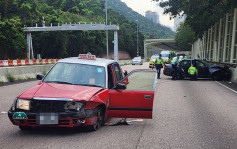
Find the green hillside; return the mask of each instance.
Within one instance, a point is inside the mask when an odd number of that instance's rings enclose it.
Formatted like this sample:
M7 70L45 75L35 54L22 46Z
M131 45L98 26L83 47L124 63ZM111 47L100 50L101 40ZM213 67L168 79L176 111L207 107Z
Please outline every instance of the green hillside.
M23 32L24 26L32 27L37 23L39 27L42 26L42 18L43 16L47 27L51 23L55 26L59 24L70 23L75 23L79 22L83 23L100 22L105 22L104 1L96 0L19 0L0 0L0 59L7 59L26 58L26 33ZM90 52L98 56L106 55L106 38L104 31L70 31L68 32L42 32L32 33L34 54L41 54L42 58L61 58L73 56L76 56L80 53ZM130 55L132 57L136 56L137 35L136 22L129 21L122 15L110 8L108 10L108 21L114 24L119 24L120 29L118 33L119 39L119 51L127 51ZM144 35L139 31L139 53L143 56L143 47ZM113 52L113 32L109 31L109 52ZM164 33L168 32L166 30L157 32L157 35L165 35L167 37L169 36ZM149 26L144 24L143 26ZM156 33L156 30L152 31ZM141 24L141 29L143 28Z
M169 28L164 26L160 24L157 24L146 18L138 13L134 11L130 8L124 3L119 0L108 0L108 6L112 7L113 9L121 14L131 21L136 22L138 16L138 21L139 29L145 36L149 38L166 39L174 38L175 33Z

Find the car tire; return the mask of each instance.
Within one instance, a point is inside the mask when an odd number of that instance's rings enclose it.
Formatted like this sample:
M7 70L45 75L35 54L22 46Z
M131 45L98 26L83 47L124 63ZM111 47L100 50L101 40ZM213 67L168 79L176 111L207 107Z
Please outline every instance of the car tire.
M223 74L219 71L217 72L215 72L212 76L212 80L217 81L221 81L223 78Z
M92 125L86 126L86 131L91 132L95 131L101 128L102 125L103 127L104 123L104 113L102 109L101 108L97 108L96 112L97 120L96 124Z
M182 74L178 73L178 78L179 80L183 80L184 78L184 76Z
M31 129L33 127L27 126L19 126L19 129L23 131L26 131Z

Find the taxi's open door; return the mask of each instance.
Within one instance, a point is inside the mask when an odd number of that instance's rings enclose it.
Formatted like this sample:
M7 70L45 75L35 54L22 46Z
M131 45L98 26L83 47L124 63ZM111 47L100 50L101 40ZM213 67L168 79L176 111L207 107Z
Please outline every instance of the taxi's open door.
M152 117L152 112L154 96L154 91L156 87L156 71L155 71L148 69L139 69L131 72L115 86L115 88L109 90L109 105L108 109L109 113L109 117L118 118L147 118L151 119Z

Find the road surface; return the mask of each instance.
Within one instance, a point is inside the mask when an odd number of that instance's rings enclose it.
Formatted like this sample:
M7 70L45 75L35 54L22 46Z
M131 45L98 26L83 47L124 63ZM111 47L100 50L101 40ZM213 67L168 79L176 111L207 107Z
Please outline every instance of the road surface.
M28 82L9 86L0 87L0 145L1 149L40 149L44 148L49 149L72 149L76 148L95 149L125 149L188 149L214 149L237 148L237 120L236 116L237 106L237 94L210 80L200 80L196 81L182 80L173 81L168 77L161 75L161 79L159 79L157 83L153 109L153 119L135 122L130 125L106 126L95 132L88 133L80 129L58 128L38 128L23 132L18 127L11 124L6 113L10 107L15 97L25 89L37 83L37 81ZM148 68L148 63L145 63L141 66L136 66L128 65L121 67L129 71L139 68ZM116 119L110 120L115 122Z

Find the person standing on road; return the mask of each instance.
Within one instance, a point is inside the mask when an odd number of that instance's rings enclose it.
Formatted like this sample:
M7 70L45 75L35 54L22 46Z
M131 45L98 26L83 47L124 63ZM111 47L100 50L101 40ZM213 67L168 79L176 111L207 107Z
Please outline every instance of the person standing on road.
M172 80L176 80L179 79L178 76L178 71L177 67L179 60L179 55L175 56L177 57L173 57L172 62L171 60L173 72L172 76Z
M161 68L163 68L164 64L164 60L162 59L161 54L158 55L160 56L156 58L155 63L156 68L157 72L157 78L160 79L160 76Z
M196 80L197 80L198 71L196 67L195 63L193 64L189 67L188 71L190 78L191 81Z
M199 53L195 59L200 59L200 56Z
M186 60L187 58L186 54L183 59Z

